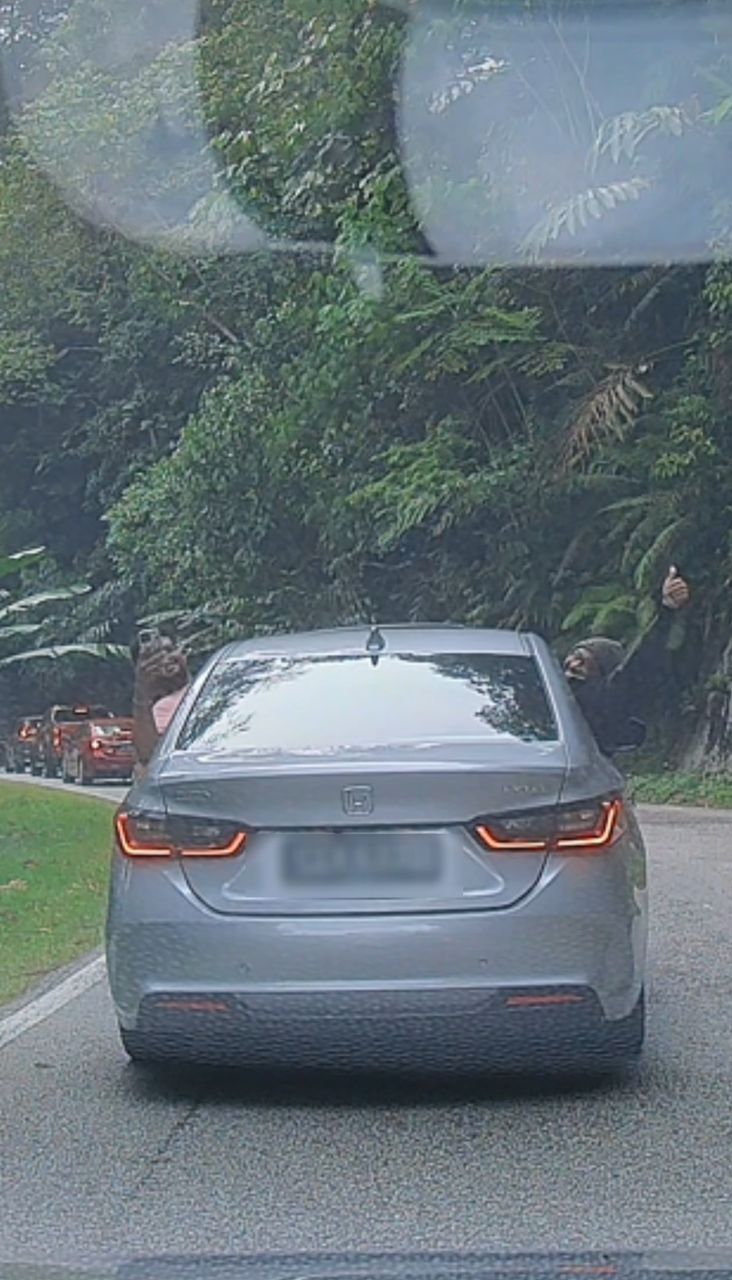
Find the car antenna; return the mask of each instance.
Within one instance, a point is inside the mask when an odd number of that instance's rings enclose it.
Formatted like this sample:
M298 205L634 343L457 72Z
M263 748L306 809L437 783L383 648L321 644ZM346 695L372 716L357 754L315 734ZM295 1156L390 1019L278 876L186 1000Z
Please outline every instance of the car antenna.
M379 628L378 623L374 621L371 625L371 630L366 645L367 652L371 654L371 661L373 666L377 666L379 658L386 646L386 642Z

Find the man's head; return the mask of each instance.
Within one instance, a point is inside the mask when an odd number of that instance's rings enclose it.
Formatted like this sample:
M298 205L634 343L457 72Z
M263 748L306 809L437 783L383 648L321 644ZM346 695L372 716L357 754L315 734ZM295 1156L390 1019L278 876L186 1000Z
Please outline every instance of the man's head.
M577 645L566 658L564 666L565 673L570 680L593 683L607 679L623 662L625 655L623 644L605 637L591 637Z

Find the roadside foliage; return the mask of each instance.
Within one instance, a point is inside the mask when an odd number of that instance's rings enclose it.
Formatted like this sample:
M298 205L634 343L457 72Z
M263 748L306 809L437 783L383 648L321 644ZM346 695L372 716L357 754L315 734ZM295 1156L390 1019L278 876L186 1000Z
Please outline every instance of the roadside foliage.
M715 6L698 5L698 40L686 58L644 63L631 104L597 102L579 69L556 81L512 82L510 69L476 60L471 6L449 6L456 75L431 106L433 134L414 127L410 152L422 177L418 202L405 171L400 92L410 7L359 0L207 0L191 38L144 53L158 30L162 0L140 0L137 52L101 57L120 28L120 0L30 0L0 7L2 39L32 90L20 106L8 89L0 143L0 551L44 544L48 555L16 585L31 592L88 582L92 590L40 619L30 647L23 633L0 634L1 658L50 643L127 644L135 617L184 610L190 649L201 653L228 635L369 619L425 619L532 628L565 644L593 629L631 642L650 624L666 567L675 562L693 580L696 605L671 638L693 719L730 627L732 465L727 409L732 381L732 274L726 260L731 205L703 160L706 148L732 130L732 25ZM671 201L679 146L692 134L714 241L714 262L546 269L552 252L656 190ZM573 145L577 171L546 179L518 266L435 265L418 213L448 198L455 222L486 227L502 202L501 175L521 171L520 125L549 110ZM461 183L429 158L498 78L518 124L490 131L490 189L475 186L476 151ZM278 251L217 251L237 227L255 226L278 243ZM205 130L208 186L191 161ZM554 61L561 57L561 14L593 9L559 3ZM149 208L148 236L120 234ZM102 225L91 215L102 190L110 217ZM59 156L77 196L70 206Z

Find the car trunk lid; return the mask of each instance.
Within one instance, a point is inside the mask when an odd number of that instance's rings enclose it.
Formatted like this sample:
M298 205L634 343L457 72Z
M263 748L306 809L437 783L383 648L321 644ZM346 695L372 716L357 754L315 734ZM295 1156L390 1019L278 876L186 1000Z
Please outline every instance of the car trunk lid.
M160 779L167 812L176 816L208 816L240 823L250 832L246 850L236 858L183 859L185 874L193 892L213 910L228 914L349 912L501 909L513 905L529 893L540 877L546 856L542 853L490 854L472 834L477 818L550 807L558 802L566 773L565 751L560 744L497 742L476 748L446 746L358 755L346 761L287 759L242 765L242 760L170 759Z

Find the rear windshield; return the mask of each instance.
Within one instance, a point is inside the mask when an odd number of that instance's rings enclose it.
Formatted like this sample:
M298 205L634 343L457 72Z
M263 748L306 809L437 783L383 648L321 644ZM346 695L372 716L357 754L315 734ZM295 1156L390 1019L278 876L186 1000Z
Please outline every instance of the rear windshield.
M532 658L486 654L409 655L386 655L375 660L366 655L292 656L254 656L222 662L213 672L201 692L179 736L176 748L220 752L256 753L360 750L386 746L504 739L522 741L549 741L557 739L556 725L537 666Z

